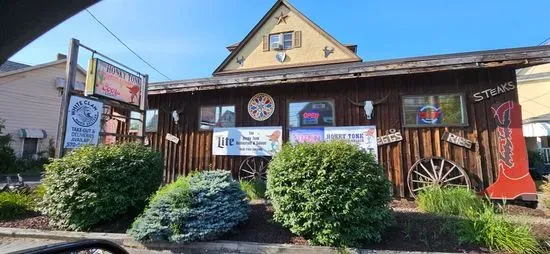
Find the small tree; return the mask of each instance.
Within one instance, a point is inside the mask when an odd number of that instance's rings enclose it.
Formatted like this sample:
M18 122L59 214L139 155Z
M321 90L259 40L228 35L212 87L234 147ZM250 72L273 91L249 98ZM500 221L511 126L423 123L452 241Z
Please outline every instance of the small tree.
M3 134L3 131L1 131L5 128L4 121L5 120L0 119L0 172L7 172L11 169L13 168L16 159L14 151L10 146L11 140L11 135L7 134Z

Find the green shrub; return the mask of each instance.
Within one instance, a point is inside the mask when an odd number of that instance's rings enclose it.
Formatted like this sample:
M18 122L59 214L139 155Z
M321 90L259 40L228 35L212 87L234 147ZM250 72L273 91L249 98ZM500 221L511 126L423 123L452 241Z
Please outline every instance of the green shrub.
M14 151L10 146L11 140L12 140L10 135L8 134L3 134L4 124L4 120L0 119L0 173L5 173L9 172L13 169L15 164L16 158Z
M163 163L160 154L138 144L133 143L117 145L93 147L89 146L78 148L62 158L55 160L47 165L45 177L43 183L46 189L41 205L42 211L50 217L50 224L57 228L73 230L85 230L101 222L109 221L123 214L137 214L144 208L148 197L157 189L162 180Z
M265 182L258 180L254 180L250 181L240 181L240 185L241 189L245 192L247 196L250 200L261 199L265 198L266 187Z
M417 198L417 201L419 208L427 212L442 215L458 215L456 216L464 215L471 209L478 210L482 207L483 201L479 198L478 198L474 192L465 188L449 187L431 187L425 189L420 192Z
M389 206L392 197L390 189L390 183L385 175L384 170L375 160L373 156L361 150L355 145L343 142L325 142L314 144L301 144L295 145L285 144L282 149L269 164L267 183L267 195L271 200L275 210L273 219L288 228L294 233L304 236L313 244L318 245L341 246L359 246L367 242L379 242L381 238L381 232L393 223L393 218Z
M33 211L35 205L34 201L31 196L23 193L9 192L0 192L0 220L7 220L19 217Z
M495 209L492 204L484 204L481 210L477 210L471 209L465 214L467 219L459 223L457 230L460 242L465 242L475 244L480 244L486 246L491 250L495 250L521 254L530 254L541 253L541 248L536 239L532 234L529 227L525 225L517 225L509 222L495 212Z
M180 178L175 182L160 189L151 199L149 206L142 215L135 220L129 232L134 239L142 241L161 240L183 243L216 239L214 238L229 231L236 225L248 219L248 205L245 199L245 194L240 188L238 182L233 180L229 171L215 171L205 171Z

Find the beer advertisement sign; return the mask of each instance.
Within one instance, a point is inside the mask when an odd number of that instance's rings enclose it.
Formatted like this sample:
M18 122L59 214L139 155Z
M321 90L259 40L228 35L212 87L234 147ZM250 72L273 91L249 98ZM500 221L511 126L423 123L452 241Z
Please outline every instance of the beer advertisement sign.
M143 85L143 79L140 77L106 62L96 58L91 58L88 67L86 82L86 88L85 92L86 96L92 95L104 97L121 102L140 107L141 96Z

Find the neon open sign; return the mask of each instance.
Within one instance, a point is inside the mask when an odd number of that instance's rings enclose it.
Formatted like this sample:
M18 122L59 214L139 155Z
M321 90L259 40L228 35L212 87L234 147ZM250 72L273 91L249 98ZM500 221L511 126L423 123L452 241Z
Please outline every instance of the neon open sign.
M303 114L303 118L306 119L318 119L320 116L321 115L317 112L304 112Z

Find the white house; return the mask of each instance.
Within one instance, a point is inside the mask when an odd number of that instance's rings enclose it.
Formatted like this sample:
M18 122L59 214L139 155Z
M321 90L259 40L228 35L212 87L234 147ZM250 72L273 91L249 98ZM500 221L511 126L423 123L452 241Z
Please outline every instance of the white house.
M17 156L32 156L47 151L56 139L61 100L65 79L66 56L59 54L56 61L33 66L26 65L9 61L0 66L0 119L4 120L6 129L2 130L12 135L12 147L15 151ZM79 67L77 72L75 89L83 91L86 71Z

